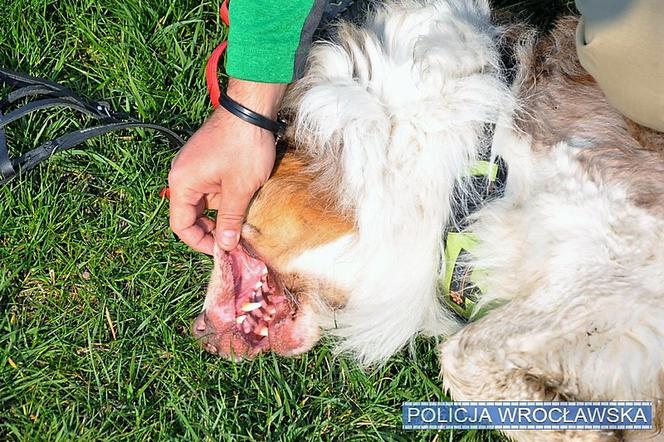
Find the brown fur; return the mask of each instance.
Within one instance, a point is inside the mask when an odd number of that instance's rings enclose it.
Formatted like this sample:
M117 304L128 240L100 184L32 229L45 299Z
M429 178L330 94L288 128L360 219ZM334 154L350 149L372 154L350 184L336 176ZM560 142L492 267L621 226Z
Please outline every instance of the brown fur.
M347 291L340 288L325 279L306 276L292 272L280 275L282 284L286 287L288 291L292 296L298 302L302 299L320 300L324 307L333 310L343 308L347 301L348 297Z
M283 272L285 264L304 251L335 240L353 229L353 225L337 210L333 209L331 198L312 189L313 175L305 170L305 163L301 155L292 151L288 151L278 165L273 175L256 196L248 212L247 223L251 226L243 231L243 236L259 254L269 260L269 264L278 271Z
M516 83L522 108L517 118L519 128L533 137L534 149L546 149L561 141L568 141L573 146L579 147L577 157L593 180L618 184L626 188L631 199L638 205L659 215L664 215L664 134L643 127L623 117L609 104L593 79L581 66L576 55L575 42L575 31L578 20L574 17L567 17L560 20L550 34L539 38L532 30L521 27L511 31L513 40L523 40L517 52L520 65Z

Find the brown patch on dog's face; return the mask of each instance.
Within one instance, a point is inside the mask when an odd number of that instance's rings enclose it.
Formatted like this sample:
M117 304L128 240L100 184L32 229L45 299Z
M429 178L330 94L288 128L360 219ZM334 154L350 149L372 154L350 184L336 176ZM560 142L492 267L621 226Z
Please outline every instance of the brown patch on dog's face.
M289 269L289 264L302 253L335 240L352 231L353 225L340 212L333 209L332 199L312 190L313 176L305 170L305 160L291 152L284 156L272 176L253 200L249 210L240 245L230 253L215 249L215 263L203 311L192 325L192 334L202 342L208 351L225 357L250 358L269 350L288 357L309 350L320 337L318 310L321 306L327 309L341 308L346 302L346 293L330 281Z
M334 310L343 308L347 301L347 292L335 285L331 282L324 279L307 276L296 273L287 273L281 275L281 280L284 286L288 287L291 292L296 293L301 297L304 296L309 297L320 296L319 301L324 303L327 307Z
M352 222L334 208L333 196L323 195L312 190L313 176L307 172L305 160L294 152L287 152L278 166L273 175L258 193L251 205L247 217L248 227L243 230L243 236L261 256L265 257L276 270L283 270L289 261L303 252L333 241L354 230Z

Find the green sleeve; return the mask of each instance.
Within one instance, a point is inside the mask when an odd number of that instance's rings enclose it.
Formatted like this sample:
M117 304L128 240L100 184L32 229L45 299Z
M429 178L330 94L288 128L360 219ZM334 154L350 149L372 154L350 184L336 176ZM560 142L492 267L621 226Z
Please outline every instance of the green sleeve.
M262 82L287 83L301 77L313 34L319 23L325 7L326 0L232 0L230 4L230 28L228 42L226 70L229 76L241 79Z

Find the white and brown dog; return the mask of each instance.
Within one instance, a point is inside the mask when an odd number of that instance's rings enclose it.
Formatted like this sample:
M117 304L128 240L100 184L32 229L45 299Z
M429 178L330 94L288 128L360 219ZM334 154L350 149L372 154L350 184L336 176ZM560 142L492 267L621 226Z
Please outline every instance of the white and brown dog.
M241 246L229 255L218 251L204 309L192 328L210 352L241 358L272 350L285 356L309 351L323 333L337 337L338 349L369 365L384 361L420 334L441 337L440 358L444 385L457 400L652 400L655 407L656 431L663 424L664 368L664 137L626 120L608 105L600 90L575 59L575 18L562 19L551 33L542 36L522 25L496 26L486 0L400 0L378 8L361 27L343 23L334 42L318 43L312 50L306 76L291 88L285 111L293 117L287 151L250 207ZM473 248L460 259L471 287L482 287L474 308L482 317L464 325L442 299L451 267L446 260L446 234L454 224L453 212L466 212L476 190L473 168L489 145L491 162L500 157L509 170L502 197L486 201L467 220L464 234L472 234ZM526 432L510 434L519 440L611 440L662 437L655 431L647 434L623 432ZM513 54L515 78L508 82L500 50Z

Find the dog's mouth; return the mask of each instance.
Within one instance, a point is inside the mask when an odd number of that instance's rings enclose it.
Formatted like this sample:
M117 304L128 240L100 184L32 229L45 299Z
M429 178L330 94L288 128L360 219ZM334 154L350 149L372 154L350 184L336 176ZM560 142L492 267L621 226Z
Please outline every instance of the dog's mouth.
M202 341L206 350L212 353L234 358L251 357L271 349L282 354L294 354L302 344L297 325L299 309L297 300L286 290L276 272L269 267L251 248L248 243L242 241L232 252L215 252L215 266L205 304L205 309L194 322L192 329L194 336Z
M233 272L236 328L253 347L262 348L269 346L269 339L270 327L274 322L278 322L296 313L293 301L287 302L283 287L280 282L263 261L249 253L247 245L243 244L224 256Z

